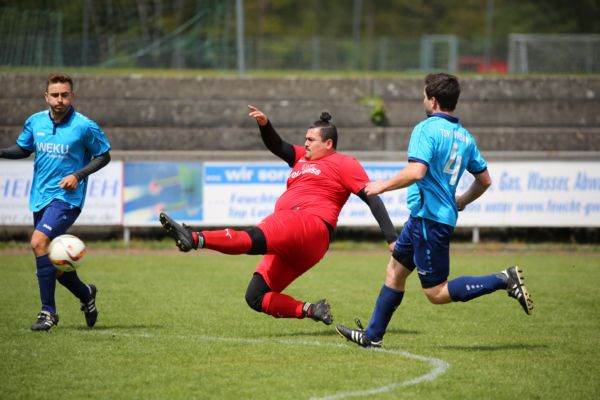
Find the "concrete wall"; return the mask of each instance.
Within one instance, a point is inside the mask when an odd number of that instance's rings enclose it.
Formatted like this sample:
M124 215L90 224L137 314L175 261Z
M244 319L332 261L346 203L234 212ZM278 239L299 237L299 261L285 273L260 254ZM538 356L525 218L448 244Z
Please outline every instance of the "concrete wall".
M366 152L405 151L412 127L424 117L422 102L422 78L326 78L165 78L130 76L93 76L75 75L76 108L99 123L108 135L115 152L123 152L167 150L180 152L197 151L264 151L255 122L247 116L246 104L253 104L265 111L280 134L288 141L302 143L306 128L326 109L332 114L340 135L339 150ZM462 94L455 114L476 137L482 151L573 151L600 152L600 77L566 77L557 78L462 78ZM45 75L17 75L2 73L0 79L0 148L13 144L26 118L31 114L45 108L42 93L45 88ZM369 107L361 102L365 96L380 96L385 102L389 124L385 127L375 127L369 119Z

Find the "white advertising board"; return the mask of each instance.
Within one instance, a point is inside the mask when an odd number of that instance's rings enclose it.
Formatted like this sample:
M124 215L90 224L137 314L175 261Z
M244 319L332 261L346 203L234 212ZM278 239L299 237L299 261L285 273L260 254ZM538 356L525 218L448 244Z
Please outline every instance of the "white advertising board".
M105 167L89 177L86 199L83 211L76 221L77 225L122 225L122 208L123 202L122 195L123 165L122 161L113 161ZM33 217L29 209L29 197L33 172L33 161L0 161L0 225L32 225Z
M595 227L600 226L600 163L592 162L494 162L488 164L493 183L486 193L459 215L459 226L468 227ZM204 205L205 217L202 223L208 225L234 225L241 226L254 224L273 211L276 198L285 190L285 183L290 170L284 163L205 163ZM339 226L365 226L377 224L367 206L357 196L351 196L340 214ZM394 224L402 225L410 214L406 206L406 190L397 190L381 195ZM363 163L371 180L387 179L404 167L406 163ZM463 192L474 179L466 172L459 183L457 193Z
M272 212L276 201L286 187L286 181L291 169L285 163L204 163L204 217L203 224L210 225L222 225L239 226L254 225Z
M475 227L493 226L514 227L600 227L600 162L494 162L487 165L494 183L483 196L459 214L458 226ZM458 193L464 192L472 180L472 176L466 172L459 183Z
M213 162L176 168L166 162L128 163L113 161L106 167L90 176L85 207L76 224L86 225L123 225L124 202L131 210L127 226L158 226L157 215L162 207L182 221L205 226L251 226L272 212L277 199L285 189L290 168L282 162ZM488 167L494 183L486 193L459 215L458 226L467 227L600 227L600 162L537 162L491 162ZM29 161L0 161L0 225L30 225L32 220L28 205L33 163ZM351 195L340 215L339 226L371 226L377 225L368 208L358 197ZM397 190L381 195L395 226L401 226L410 214L406 206L406 190ZM405 163L382 163L363 163L371 180L387 179L404 167ZM128 200L123 198L123 186L129 175L129 191L139 187L146 179L149 189ZM466 172L458 185L458 193L465 191L473 177ZM149 217L139 218L140 210L153 209ZM157 170L165 173L158 177ZM162 189L149 190L156 186Z

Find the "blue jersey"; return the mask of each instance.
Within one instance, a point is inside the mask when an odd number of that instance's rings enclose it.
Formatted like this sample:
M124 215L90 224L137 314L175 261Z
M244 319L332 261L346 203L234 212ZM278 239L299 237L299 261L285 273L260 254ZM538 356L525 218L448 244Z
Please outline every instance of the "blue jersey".
M76 207L82 208L85 200L87 185L87 177L83 179L75 190L65 190L60 188L59 183L63 178L77 171L89 163L92 157L96 157L110 150L110 145L104 133L95 122L77 112L72 107L68 113L58 125L51 119L49 110L37 113L28 118L24 125L23 130L17 141L18 146L35 153L33 181L30 196L30 210L34 212L38 211L47 205L54 199L60 199Z
M421 162L428 167L426 175L419 181L408 188L407 197L407 204L412 216L425 218L455 227L458 213L455 197L456 187L465 169L474 175L483 172L487 167L486 161L482 157L472 135L460 125L457 118L443 113L435 113L417 125L412 132L408 150L408 161Z

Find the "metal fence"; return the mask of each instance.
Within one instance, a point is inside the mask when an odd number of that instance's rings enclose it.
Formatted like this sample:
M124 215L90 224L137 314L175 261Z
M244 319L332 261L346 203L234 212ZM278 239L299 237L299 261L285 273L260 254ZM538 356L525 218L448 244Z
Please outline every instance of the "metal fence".
M600 73L600 34L510 34L509 39L508 63L510 72L521 73Z
M236 70L239 66L241 48L246 69L253 70L347 71L431 71L436 70L455 71L537 73L600 73L600 35L510 35L505 44L496 44L493 58L485 51L483 38L467 41L452 35L428 35L418 38L387 37L352 39L337 39L325 37L262 39L247 36L239 47L232 1L207 1L190 17L181 19L174 27L157 29L144 26L143 21L129 11L115 12L103 17L111 19L111 23L102 25L98 22L93 30L88 23L83 23L81 32L64 32L63 17L59 12L25 11L0 7L0 66L67 67L95 66L102 67L158 68Z

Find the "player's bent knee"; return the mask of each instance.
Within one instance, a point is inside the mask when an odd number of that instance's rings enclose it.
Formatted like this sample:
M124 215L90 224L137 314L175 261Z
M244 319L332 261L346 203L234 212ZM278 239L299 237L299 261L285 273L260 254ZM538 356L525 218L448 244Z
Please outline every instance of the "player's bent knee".
M392 254L392 257L403 266L410 271L413 271L416 267L416 266L411 256L404 254L402 254L394 250Z
M430 287L424 287L424 292L428 300L433 304L446 304L452 301L449 295L447 288L447 284L448 283L444 282L438 285Z
M247 291L245 299L249 307L258 312L262 312L262 302L264 297L264 293L263 295L256 296L253 294L249 294Z
M265 294L271 291L271 290L264 280L260 274L255 273L249 284L246 292L245 299L249 307L253 309L258 312L262 312L262 304Z
M428 300L433 304L444 304L447 302L442 301L442 300L439 296L430 294L426 292L427 293L425 293Z
M32 250L36 256L40 256L45 254L48 253L49 241L45 240L34 235L30 241L30 245Z

